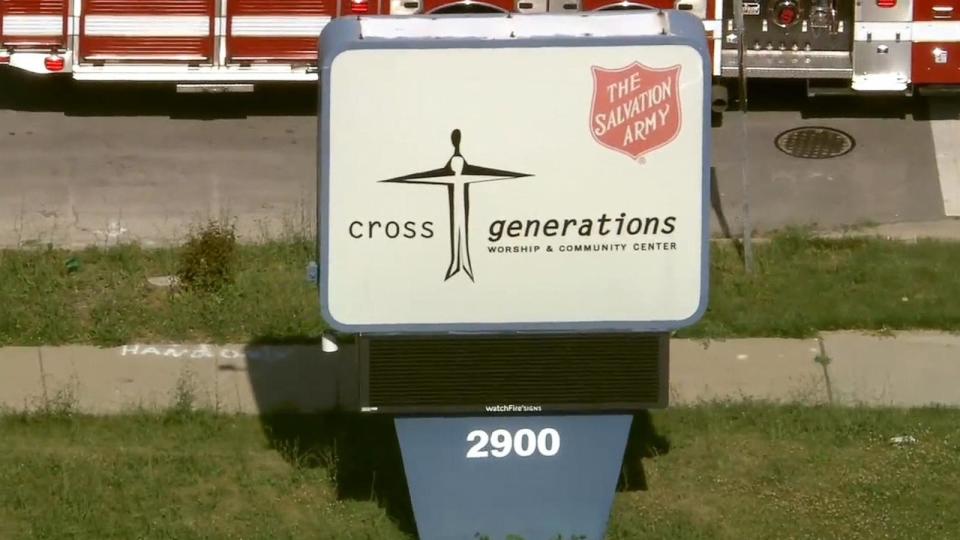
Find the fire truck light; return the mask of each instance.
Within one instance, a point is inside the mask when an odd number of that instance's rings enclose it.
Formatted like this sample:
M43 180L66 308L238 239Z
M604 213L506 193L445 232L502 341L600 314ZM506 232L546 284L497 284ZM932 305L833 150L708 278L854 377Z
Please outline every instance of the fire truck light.
M65 66L65 59L61 56L49 56L44 59L44 65L47 70L51 72L59 72L63 70Z
M883 8L892 8L896 6L897 2L896 0L876 0L876 3L878 7Z
M797 23L799 12L797 4L795 0L779 0L774 6L772 16L773 22L782 27L790 27Z
M0 55L0 65L5 64L9 64L10 62L10 56L4 55Z
M351 12L356 14L367 13L369 12L369 5L368 0L351 0Z
M796 15L795 10L791 7L786 7L780 12L778 17L780 24L787 26L791 25L795 21Z

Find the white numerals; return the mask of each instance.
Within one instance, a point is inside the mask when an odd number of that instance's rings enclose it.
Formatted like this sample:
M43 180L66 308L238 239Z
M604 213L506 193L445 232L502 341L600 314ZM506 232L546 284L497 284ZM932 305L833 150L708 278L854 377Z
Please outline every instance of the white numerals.
M559 451L560 445L560 436L557 430L553 428L546 428L537 433L530 429L525 428L512 433L504 429L498 429L489 434L483 430L474 430L469 433L466 440L472 444L466 455L467 458L487 458L491 456L497 458L506 457L513 453L520 457L529 457L536 453L548 457L556 455Z

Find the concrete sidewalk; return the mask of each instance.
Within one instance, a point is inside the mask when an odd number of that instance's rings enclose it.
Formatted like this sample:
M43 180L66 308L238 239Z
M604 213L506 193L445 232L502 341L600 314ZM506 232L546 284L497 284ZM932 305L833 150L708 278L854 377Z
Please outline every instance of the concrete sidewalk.
M0 407L10 410L31 410L43 407L69 407L83 412L107 414L122 412L138 407L156 409L168 407L178 402L228 412L255 414L283 408L322 412L336 406L351 407L356 404L356 381L350 361L335 354L322 354L317 346L279 346L134 344L110 349L83 346L26 348L16 347L0 348ZM719 341L674 340L671 345L671 406L705 401L750 399L793 403L883 406L960 406L960 336L931 332L901 333L890 337L840 331L809 340L769 339L743 339Z

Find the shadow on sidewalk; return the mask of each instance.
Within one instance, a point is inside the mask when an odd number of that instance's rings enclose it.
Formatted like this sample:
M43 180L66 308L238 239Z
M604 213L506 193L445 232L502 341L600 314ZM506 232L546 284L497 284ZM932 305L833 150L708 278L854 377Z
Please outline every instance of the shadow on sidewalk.
M262 428L272 448L279 452L287 462L296 466L327 469L340 500L373 501L380 505L403 532L415 536L416 530L401 454L392 416L355 413L359 377L353 352L349 344L336 353L322 353L319 344L308 338L278 341L266 338L246 346L246 372L236 376L246 377L261 416ZM649 411L642 411L634 415L617 487L618 491L648 490L643 460L668 453L670 442L657 432Z

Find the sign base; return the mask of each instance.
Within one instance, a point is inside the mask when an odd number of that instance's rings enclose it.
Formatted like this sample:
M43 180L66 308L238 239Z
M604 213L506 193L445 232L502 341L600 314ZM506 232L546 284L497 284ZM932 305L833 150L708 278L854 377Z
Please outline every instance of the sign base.
M599 540L604 538L632 419L632 415L571 415L559 416L449 417L399 417L395 423L419 537L425 540L447 539L496 540Z

